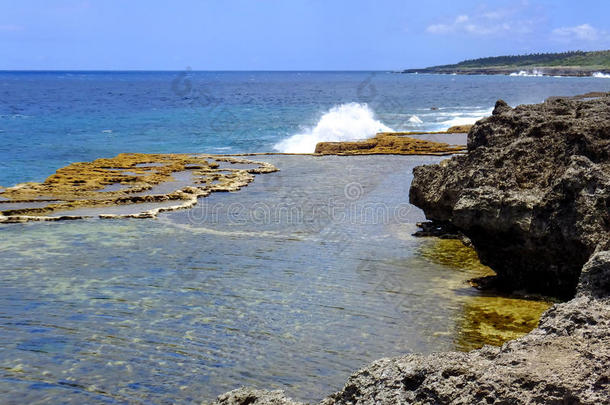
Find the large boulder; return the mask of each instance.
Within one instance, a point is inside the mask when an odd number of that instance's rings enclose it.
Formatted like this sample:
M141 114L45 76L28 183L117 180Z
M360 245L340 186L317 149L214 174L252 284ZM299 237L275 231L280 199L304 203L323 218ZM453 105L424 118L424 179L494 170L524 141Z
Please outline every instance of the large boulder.
M429 219L454 225L471 240L482 261L497 272L499 284L510 289L524 289L567 298L573 296L582 266L596 249L604 250L610 247L610 94L590 100L559 98L550 99L541 104L510 107L501 100L497 102L492 116L477 122L468 134L468 153L433 165L415 167L409 201L423 210Z

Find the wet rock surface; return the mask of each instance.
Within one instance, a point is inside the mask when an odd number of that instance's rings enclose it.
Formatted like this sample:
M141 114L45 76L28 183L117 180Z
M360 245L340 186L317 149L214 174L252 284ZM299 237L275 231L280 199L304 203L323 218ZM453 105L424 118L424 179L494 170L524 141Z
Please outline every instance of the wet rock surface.
M504 286L510 289L524 289L565 298L573 296L582 266L596 249L609 249L610 204L610 96L606 95L587 101L574 99L554 98L537 105L520 106L513 109L501 101L497 103L492 116L478 122L468 134L468 154L454 157L437 165L416 167L409 198L413 204L423 209L428 219L451 223L471 240L483 263L493 268Z
M458 229L449 222L438 222L429 221L415 224L421 229L413 233L413 236L420 237L438 237L442 239L460 239L462 235L460 233Z
M361 141L345 142L321 142L316 145L315 153L329 155L359 155L382 154L415 155L449 155L457 153L463 153L466 149L461 145L452 145L447 143L415 138L413 136L421 135L440 134L449 134L466 133L470 129L469 125L451 127L446 131L429 133L421 132L388 132L378 133L375 137Z
M219 396L213 404L222 405L297 405L301 403L296 402L285 396L282 391L271 391L259 390L248 388L240 388Z

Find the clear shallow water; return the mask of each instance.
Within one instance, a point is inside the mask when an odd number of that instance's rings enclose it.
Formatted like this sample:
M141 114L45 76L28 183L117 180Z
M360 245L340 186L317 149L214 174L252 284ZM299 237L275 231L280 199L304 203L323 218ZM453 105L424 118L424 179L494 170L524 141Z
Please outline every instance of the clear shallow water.
M276 144L296 134L311 132L330 108L349 103L366 103L381 123L395 130L438 129L474 120L488 114L497 98L504 98L510 105L538 102L549 96L578 94L590 91L610 91L610 80L598 78L568 78L489 76L410 75L381 72L76 72L0 72L0 185L6 186L26 181L42 181L57 169L75 161L86 161L101 157L110 157L122 152L190 152L219 153L271 151ZM341 126L335 122L328 131Z
M6 225L0 228L0 398L6 403L184 403L212 399L218 394L242 385L285 389L295 398L314 401L341 387L350 372L381 356L475 347L482 342L477 330L462 331L480 322L471 314L493 315L493 307L476 304L484 299L464 281L487 271L433 240L410 237L422 212L406 204L412 167L440 160L432 157L315 157L268 156L282 171L257 177L254 183L238 193L213 194L193 209L162 214L158 220L104 220ZM267 151L296 134L314 134L328 109L350 103L366 103L378 122L396 130L440 129L487 115L498 97L512 104L539 102L548 96L610 90L610 80L587 78L405 75L363 72L291 72L287 73L199 72L184 75L168 72L99 73L0 73L0 185L39 181L71 162L113 156L121 152L189 152L218 153ZM326 129L341 128L342 115ZM515 301L501 304L513 308Z
M438 260L438 240L410 236L423 213L405 202L414 165L437 162L440 158L392 156L352 157L261 156L281 168L280 172L260 176L240 193L214 193L193 209L162 214L158 220L94 220L58 223L34 223L3 226L0 253L0 395L5 402L120 403L181 403L213 399L216 395L242 385L284 389L295 398L314 401L340 388L351 372L378 357L461 348L481 343L459 333L467 306L480 295L464 281L485 271L469 261Z

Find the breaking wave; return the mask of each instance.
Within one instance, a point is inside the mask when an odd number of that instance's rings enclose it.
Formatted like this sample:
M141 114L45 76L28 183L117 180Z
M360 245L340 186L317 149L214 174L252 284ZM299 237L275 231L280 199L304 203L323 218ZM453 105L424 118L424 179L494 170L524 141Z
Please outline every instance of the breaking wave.
M419 130L441 131L453 126L473 124L480 119L491 115L493 108L486 108L479 106L465 107L439 107L431 112L422 112L418 113L418 117L420 117L423 122Z
M509 76L529 77L540 77L544 75L542 71L537 70L527 71L523 70L521 71L512 73L511 72Z
M463 125L472 125L477 121L485 117L490 116L493 110L492 108L488 109L481 109L466 113L460 113L448 114L448 119L442 121L441 124L444 129L454 126Z
M596 72L592 74L592 77L599 78L610 78L610 74L606 74L601 72Z
M274 145L275 150L285 153L313 153L318 142L339 141L351 141L360 140L372 137L379 132L391 131L393 130L375 118L375 113L365 104L351 103L334 106L322 116L315 126L306 129L302 132L294 135Z

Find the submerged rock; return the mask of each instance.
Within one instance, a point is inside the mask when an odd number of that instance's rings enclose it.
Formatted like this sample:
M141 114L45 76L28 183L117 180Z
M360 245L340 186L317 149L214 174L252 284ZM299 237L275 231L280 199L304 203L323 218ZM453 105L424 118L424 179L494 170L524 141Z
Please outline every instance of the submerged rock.
M467 353L459 352L436 353L428 355L412 354L400 357L381 359L358 371L351 376L342 390L322 400L321 405L388 404L471 404L479 403L496 404L606 404L610 393L610 290L599 287L606 285L610 274L610 251L603 251L594 255L583 268L577 297L568 302L554 305L542 316L539 326L526 336L506 343L501 347L487 346ZM296 403L278 392L242 389L219 396L216 404L278 404L292 405Z
M610 94L593 100L583 101L559 98L550 99L541 104L511 108L501 100L497 102L492 116L477 122L468 134L468 154L451 158L436 165L421 166L414 169L414 178L410 192L410 202L424 210L428 219L451 223L471 240L482 262L496 271L501 284L510 289L525 289L566 298L573 296L582 266L596 249L609 249L610 242Z
M321 404L376 404L415 403L419 404L526 403L546 404L551 403L605 404L610 394L610 302L607 288L602 297L597 286L607 281L610 274L610 251L594 255L583 270L578 296L569 302L555 305L542 316L539 327L526 336L509 342L500 347L489 346L467 353L454 352L425 355L414 354L396 358L378 360L350 377L343 390L323 400Z

